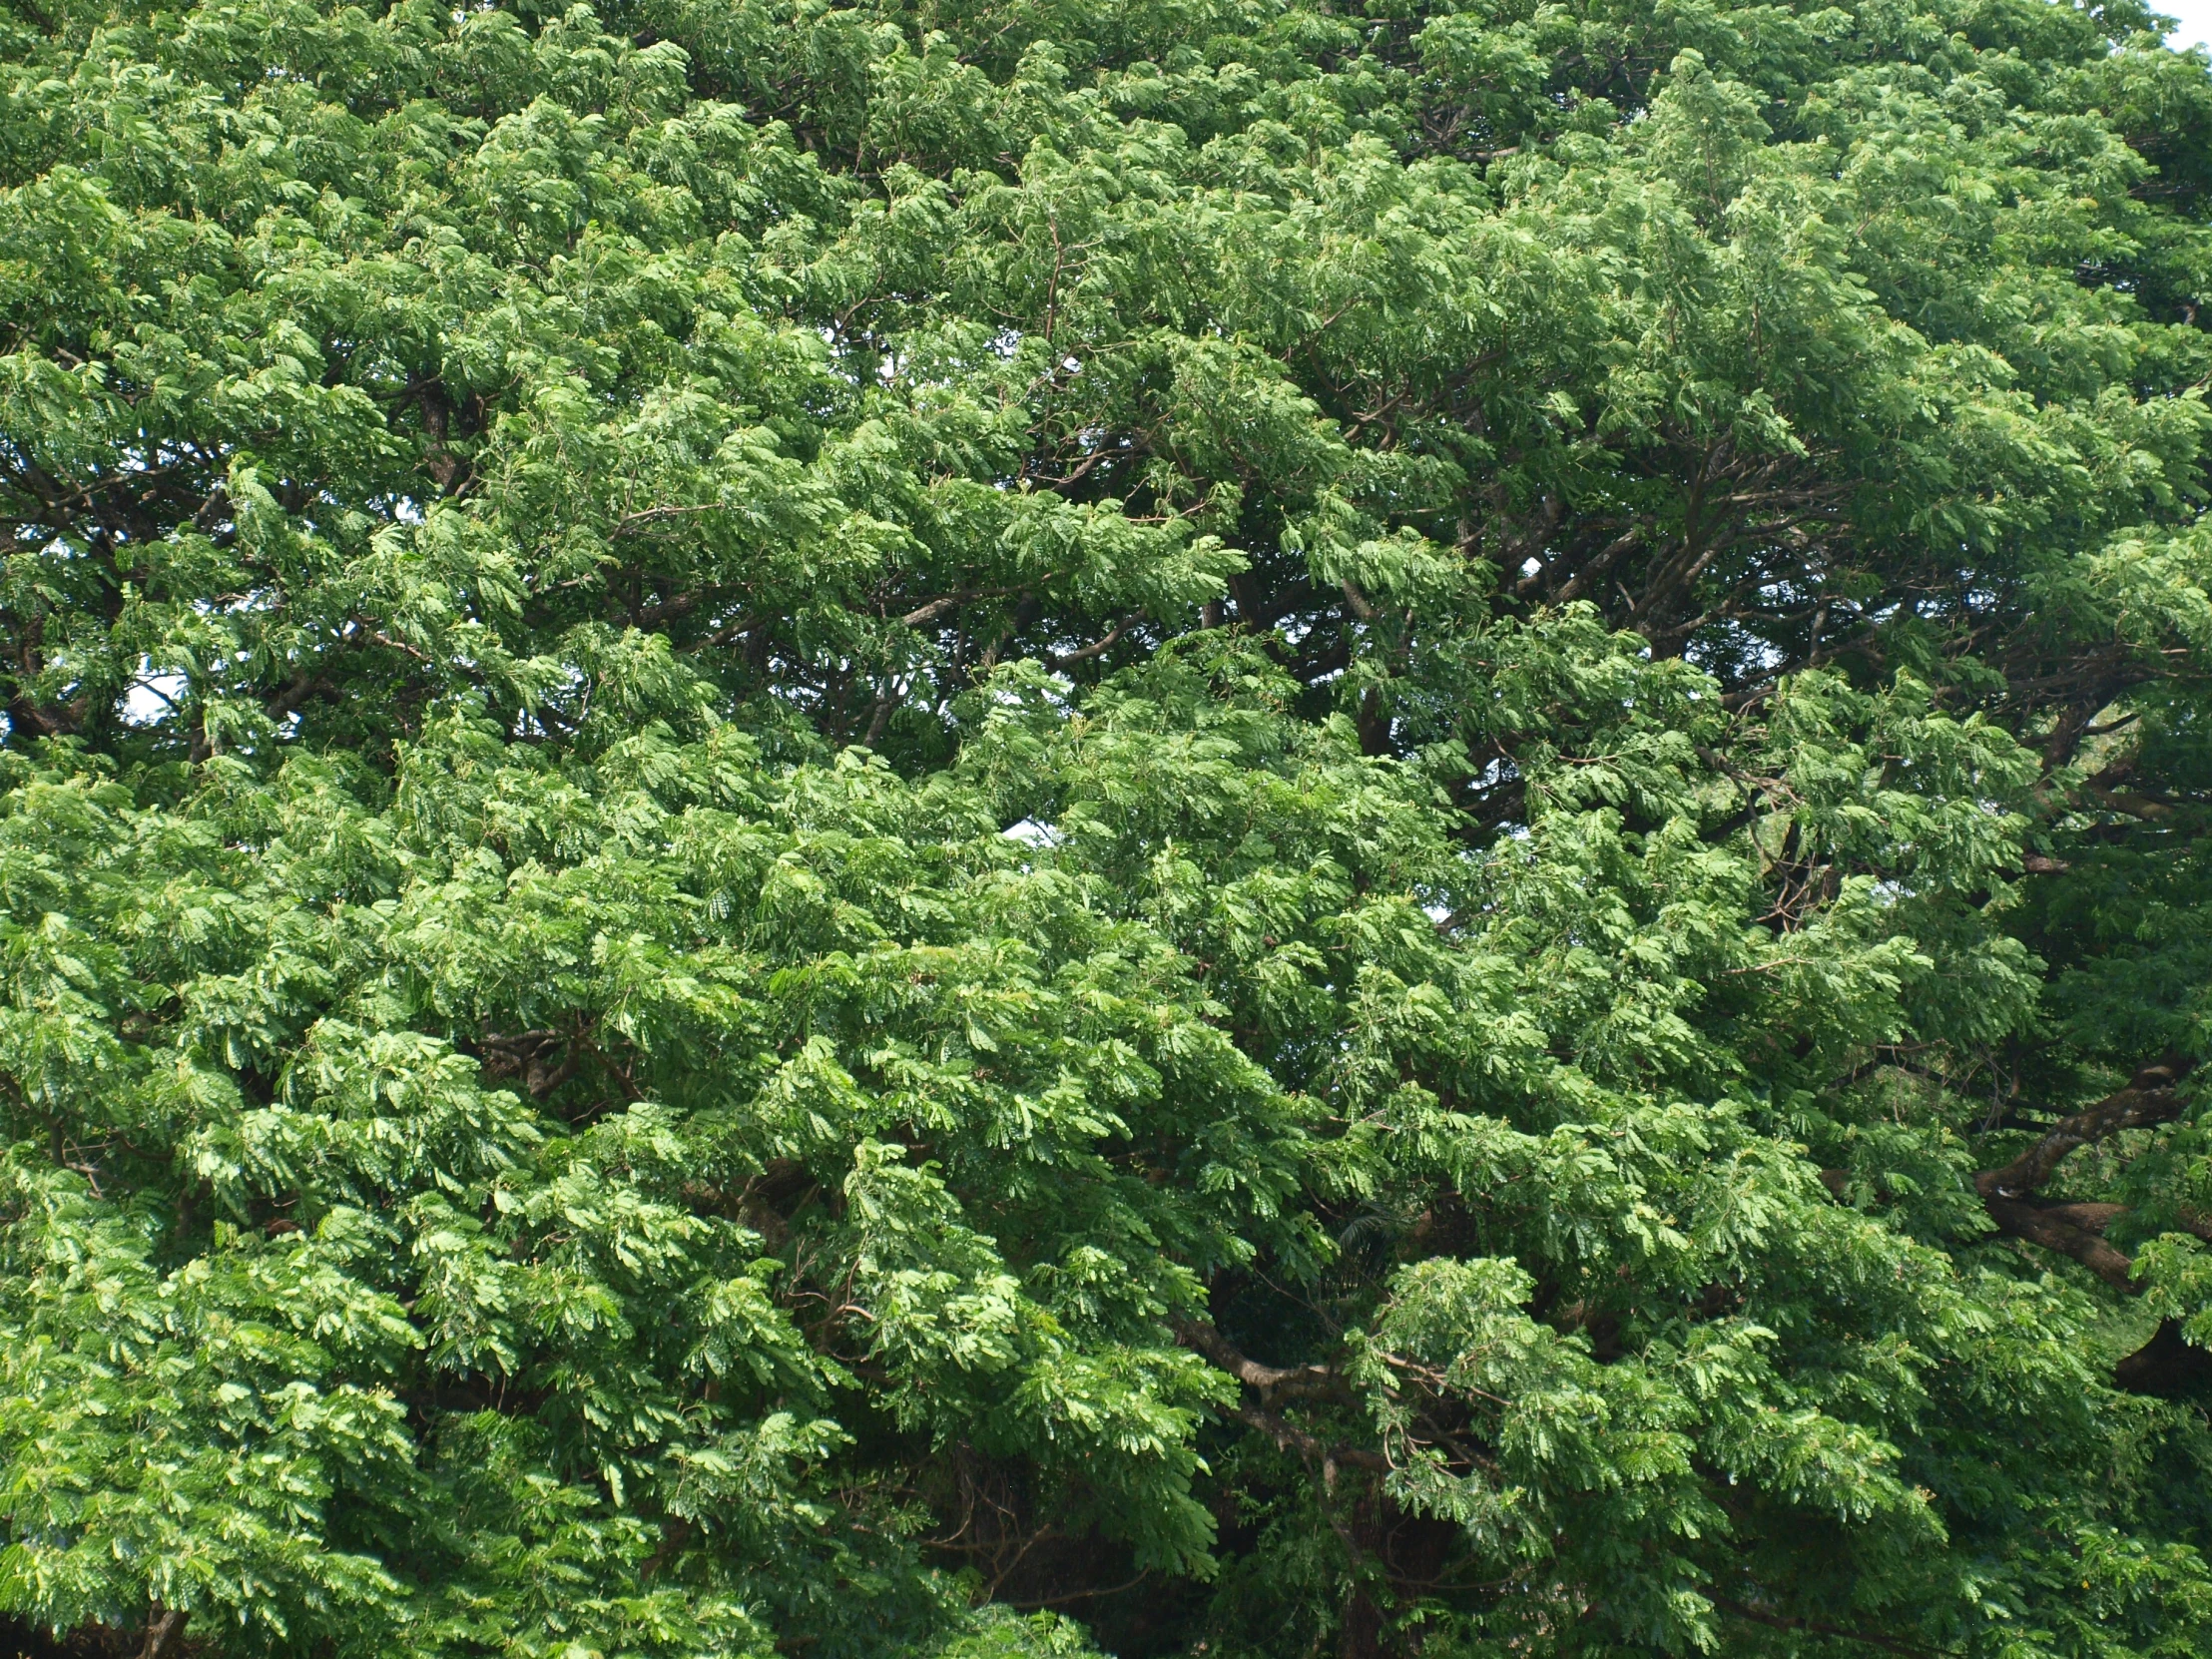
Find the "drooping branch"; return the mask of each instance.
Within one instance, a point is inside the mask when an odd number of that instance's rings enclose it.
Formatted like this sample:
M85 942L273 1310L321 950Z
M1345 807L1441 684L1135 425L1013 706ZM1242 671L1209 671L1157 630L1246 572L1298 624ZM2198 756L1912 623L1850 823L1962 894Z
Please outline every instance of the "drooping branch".
M1124 638L1135 621L1135 617L1126 617L1116 622L1104 636L1088 645L1063 653L1047 653L1044 658L1047 668L1056 671L1095 659L1105 654Z

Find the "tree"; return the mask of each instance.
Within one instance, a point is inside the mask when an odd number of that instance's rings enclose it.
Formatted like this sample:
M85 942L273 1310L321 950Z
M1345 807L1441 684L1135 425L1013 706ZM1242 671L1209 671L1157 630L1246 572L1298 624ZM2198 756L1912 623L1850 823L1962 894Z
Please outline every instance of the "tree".
M2212 1046L2212 74L2131 1L1913 0L1861 5L1060 0L966 6L634 0L587 6L17 0L0 25L0 1620L22 1654L512 1656L1891 1654L2152 1659L2212 1645L2212 1165L2196 1067Z

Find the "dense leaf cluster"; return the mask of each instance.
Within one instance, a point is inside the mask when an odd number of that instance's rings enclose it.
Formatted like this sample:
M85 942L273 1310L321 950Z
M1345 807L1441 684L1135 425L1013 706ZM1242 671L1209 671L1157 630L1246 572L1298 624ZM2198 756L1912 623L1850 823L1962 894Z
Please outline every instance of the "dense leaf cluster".
M591 5L11 0L0 41L0 1635L22 1654L613 1659L1915 1654L1976 1659L2183 1659L2212 1645L2212 1150L2193 1092L2212 1027L2212 76L2133 0L611 0Z

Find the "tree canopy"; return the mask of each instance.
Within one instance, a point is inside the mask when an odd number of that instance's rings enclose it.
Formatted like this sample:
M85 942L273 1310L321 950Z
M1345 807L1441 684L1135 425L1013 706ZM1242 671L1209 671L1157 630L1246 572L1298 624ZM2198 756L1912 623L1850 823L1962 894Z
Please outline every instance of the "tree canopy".
M605 0L601 1L9 0L0 43L0 1633L21 1655L612 1659L1711 1655L2181 1659L2212 1650L2212 1140L2196 1063L2212 1054L2212 74L2136 0Z

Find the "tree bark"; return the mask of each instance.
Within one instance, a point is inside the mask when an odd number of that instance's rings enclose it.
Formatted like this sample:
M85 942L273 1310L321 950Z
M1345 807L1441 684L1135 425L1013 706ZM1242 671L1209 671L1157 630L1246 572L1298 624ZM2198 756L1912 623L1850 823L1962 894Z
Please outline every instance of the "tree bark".
M157 1614L149 1624L139 1659L166 1659L181 1640L183 1630L190 1615L186 1609L160 1609L157 1604Z
M2184 1106L2178 1087L2196 1062L2171 1052L2140 1068L2124 1086L2099 1102L2061 1119L2006 1166L1977 1173L1973 1183L1991 1220L2008 1235L2076 1260L2122 1295L2139 1295L2131 1258L2107 1242L2103 1233L2125 1209L2119 1205L2090 1203L2036 1204L2032 1197L2073 1151L2127 1129L2157 1126L2177 1119ZM2178 1322L2168 1319L2144 1347L2119 1362L2112 1375L2115 1385L2128 1391L2171 1396L2212 1382L2212 1355L2186 1342Z

